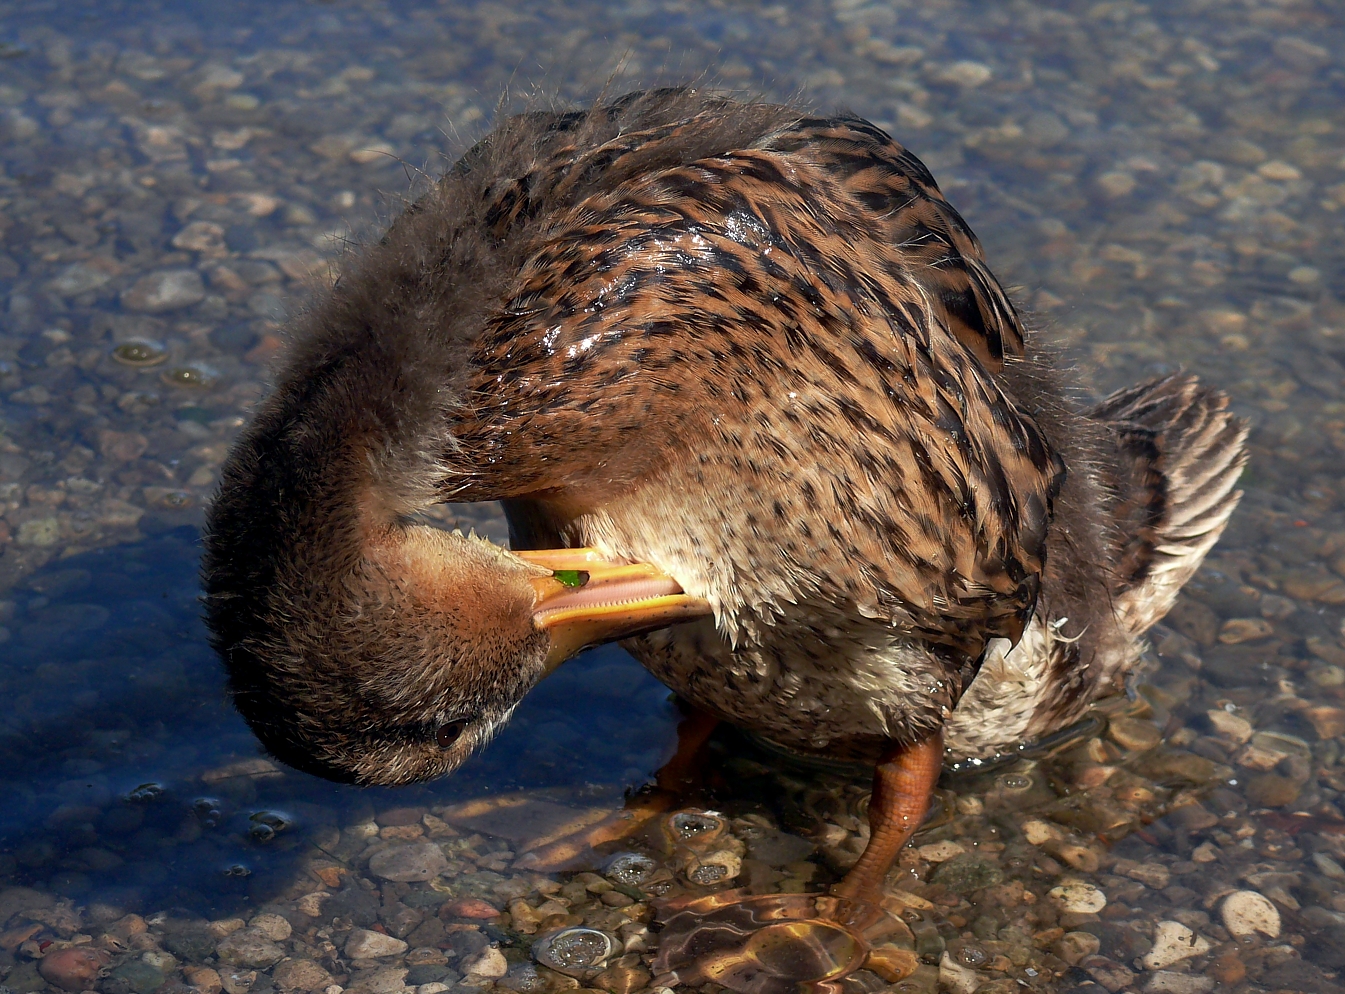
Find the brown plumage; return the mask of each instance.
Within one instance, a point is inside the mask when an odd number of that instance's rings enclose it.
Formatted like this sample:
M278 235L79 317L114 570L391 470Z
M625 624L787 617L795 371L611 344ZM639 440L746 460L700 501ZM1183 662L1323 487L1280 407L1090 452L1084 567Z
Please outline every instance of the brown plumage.
M532 588L549 570L480 544L407 524L416 511L438 501L504 500L514 550L589 547L609 561L652 564L713 616L631 638L626 644L657 676L700 707L794 749L867 757L946 727L954 750L980 756L1071 721L1135 659L1139 637L1161 615L1221 532L1236 502L1244 432L1220 395L1183 376L1141 384L1085 412L1063 386L1070 372L1031 341L971 232L915 157L870 123L678 89L634 94L588 112L527 114L506 121L390 227L302 322L274 392L232 452L210 517L205 570L209 618L241 711L279 758L324 775L367 782L402 782L448 772L497 728L558 651L533 624Z

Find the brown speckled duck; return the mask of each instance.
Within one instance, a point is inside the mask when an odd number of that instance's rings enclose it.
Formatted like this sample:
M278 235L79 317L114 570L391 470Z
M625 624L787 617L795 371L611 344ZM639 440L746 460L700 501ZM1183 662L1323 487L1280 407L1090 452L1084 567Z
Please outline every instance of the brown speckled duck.
M240 710L276 757L319 775L361 783L402 783L446 774L489 738L547 670L585 645L617 638L663 682L696 707L795 751L878 762L869 850L835 893L870 897L922 814L945 752L981 757L1073 722L1137 658L1140 636L1162 616L1223 529L1237 501L1245 431L1220 394L1183 375L1143 383L1085 410L1066 387L1069 372L1031 341L972 233L919 160L872 123L683 89L635 93L585 112L527 114L504 121L366 251L302 321L273 392L232 450L209 520L205 569L209 620ZM513 551L415 523L416 512L441 501L504 501Z

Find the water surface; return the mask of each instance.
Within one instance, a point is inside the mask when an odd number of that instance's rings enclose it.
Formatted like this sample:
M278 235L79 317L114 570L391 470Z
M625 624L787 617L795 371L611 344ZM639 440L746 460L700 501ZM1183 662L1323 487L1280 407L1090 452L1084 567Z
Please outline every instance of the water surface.
M952 882L933 851L909 861L910 885L945 910L945 944L985 982L1064 990L1092 982L1123 989L1339 989L1345 904L1340 734L1345 730L1345 303L1345 62L1345 16L1330 2L1053 2L623 3L99 2L7 4L0 14L0 672L3 681L0 888L0 925L22 926L54 899L84 909L75 924L40 923L60 943L131 913L213 919L271 906L290 913L331 833L363 824L383 833L463 799L550 787L575 803L617 803L671 752L676 715L664 690L615 648L573 662L531 696L506 734L450 781L399 791L344 790L268 765L228 704L198 616L196 527L228 444L260 396L285 317L339 272L346 245L371 235L497 117L543 94L582 101L632 85L701 79L751 94L851 109L883 125L927 162L1045 338L1067 349L1090 396L1183 365L1225 389L1254 427L1245 499L1227 534L1163 631L1133 721L1057 759L955 789L966 799L943 830L1028 887L1033 901ZM721 740L721 772L704 800L822 840L817 881L843 864L847 788L737 753ZM508 900L508 840L485 836L439 886ZM1280 931L1237 943L1220 915L1229 890L1263 893L1281 913ZM321 944L344 934L331 914L300 925L288 954L311 958L347 986L373 983ZM1184 923L1211 943L1210 952L1157 968L1143 965L1158 917ZM1105 891L1110 910L1077 920L1032 909L1070 873ZM0 959L14 991L41 989L30 955L7 947ZM793 854L764 886L821 886ZM1142 757L1146 726L1164 732L1178 768ZM1029 844L1021 825L1036 814L1076 835ZM442 516L500 535L496 510L466 508ZM1066 956L1063 933L1098 935L1096 958ZM158 978L195 984L188 954ZM1199 793L1199 806L1160 817L1183 789ZM941 946L928 967L914 982L932 990ZM517 932L499 933L516 961L524 948ZM1102 856L1065 858L1082 839ZM1060 804L1088 798L1078 818Z

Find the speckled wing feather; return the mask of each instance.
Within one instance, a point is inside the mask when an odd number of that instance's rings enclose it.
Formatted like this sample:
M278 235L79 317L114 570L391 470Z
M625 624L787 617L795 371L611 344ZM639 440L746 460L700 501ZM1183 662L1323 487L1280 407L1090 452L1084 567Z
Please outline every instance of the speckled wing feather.
M533 190L582 181L591 192L546 225L505 304L493 318L473 357L467 407L456 426L458 473L444 493L454 499L564 497L565 515L592 513L639 490L671 488L708 495L712 512L679 523L689 554L740 573L723 581L745 603L781 594L753 589L752 571L792 576L796 585L974 660L990 637L1017 638L1037 596L1052 498L1064 470L1035 424L1001 388L994 371L1024 349L1021 326L968 229L916 159L873 126L853 119L805 119L766 130L756 140L677 164L643 170L637 160L656 161L659 142L686 143L703 153L715 128L694 119L658 122L581 155L566 169L558 151L547 173L524 184ZM501 215L528 213L527 198L511 192ZM771 550L752 548L769 531ZM749 569L771 556L770 571Z
M1117 611L1122 625L1136 636L1144 633L1170 610L1179 592L1221 535L1242 494L1234 488L1248 457L1245 443L1248 425L1228 411L1228 397L1221 392L1202 385L1194 376L1179 374L1135 384L1106 398L1091 415L1111 427L1118 442L1117 478L1109 482L1119 499L1113 515Z

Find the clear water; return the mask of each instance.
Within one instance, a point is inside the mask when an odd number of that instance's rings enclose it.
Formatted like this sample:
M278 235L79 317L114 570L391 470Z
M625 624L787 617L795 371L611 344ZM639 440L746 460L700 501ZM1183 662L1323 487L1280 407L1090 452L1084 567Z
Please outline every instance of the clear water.
M266 364L285 316L339 270L342 246L379 229L413 190L489 127L498 106L519 107L536 91L582 101L632 85L700 79L750 93L853 109L888 128L927 162L1045 336L1070 351L1091 394L1184 365L1226 389L1254 427L1245 502L1173 624L1196 642L1171 641L1152 680L1192 749L1219 750L1205 713L1219 708L1306 743L1310 774L1274 815L1339 818L1340 749L1319 709L1345 706L1338 668L1345 659L1345 303L1345 18L1332 2L855 2L774 4L648 0L627 3L79 2L0 6L0 676L5 694L0 712L0 883L145 913L174 905L208 917L263 903L283 891L319 827L354 824L384 810L543 787L612 800L644 779L672 749L675 715L662 689L617 649L571 662L528 699L507 733L450 781L396 792L340 789L299 775L229 766L257 760L256 743L230 710L197 613L195 530L227 444L266 387ZM1284 933L1315 939L1345 907L1341 882L1320 869L1335 829L1301 832ZM287 828L265 844L252 832L259 812L279 812ZM125 364L113 352L130 341L149 342L154 365ZM1158 832L1155 851L1185 866L1192 846ZM498 535L493 508L450 513ZM1217 805L1238 800L1255 772L1242 771ZM1241 618L1265 623L1249 641L1224 622Z

